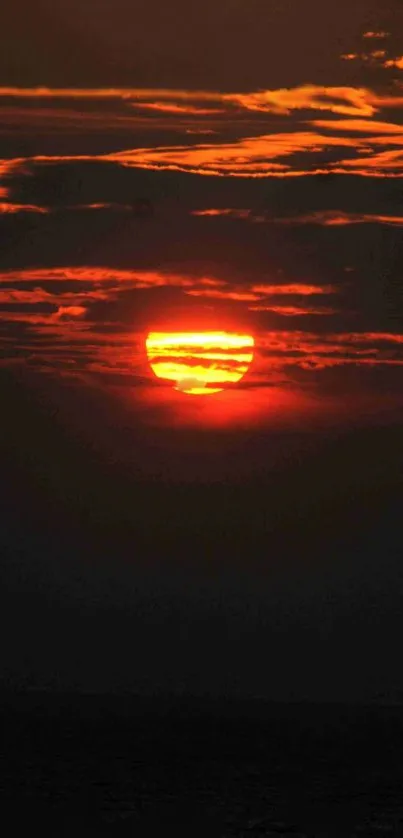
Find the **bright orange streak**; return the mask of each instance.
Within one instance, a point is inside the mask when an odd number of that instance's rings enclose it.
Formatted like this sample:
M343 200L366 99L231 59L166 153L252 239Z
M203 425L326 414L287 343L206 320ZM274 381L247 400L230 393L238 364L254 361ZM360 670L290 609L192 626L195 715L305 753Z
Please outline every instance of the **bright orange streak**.
M383 66L387 68L391 67L395 67L399 69L403 69L403 56L400 56L400 57L386 61L385 62Z
M5 202L0 202L0 214L14 214L22 212L32 212L42 214L46 214L50 211L46 208L35 205L25 204L17 204Z
M175 382L175 390L196 395L205 395L221 391L226 384L233 384L239 381L247 371L253 359L254 338L250 335L230 334L226 332L198 332L194 333L178 332L151 332L146 339L146 349L151 368L156 377L171 382Z
M223 113L223 109L203 108L199 108L188 106L181 106L173 103L171 104L167 104L160 102L143 103L143 102L135 106L145 109L159 111L170 114L197 115L207 115Z

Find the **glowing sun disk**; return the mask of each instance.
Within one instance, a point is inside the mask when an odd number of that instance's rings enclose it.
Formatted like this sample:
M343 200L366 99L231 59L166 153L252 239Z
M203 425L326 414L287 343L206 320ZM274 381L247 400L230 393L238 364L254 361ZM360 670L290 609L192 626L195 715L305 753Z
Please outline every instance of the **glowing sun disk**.
M157 378L173 383L177 391L196 395L205 395L221 391L227 384L232 385L241 380L247 371L253 359L254 338L250 335L214 331L216 332L151 332L146 339L147 356L152 370Z

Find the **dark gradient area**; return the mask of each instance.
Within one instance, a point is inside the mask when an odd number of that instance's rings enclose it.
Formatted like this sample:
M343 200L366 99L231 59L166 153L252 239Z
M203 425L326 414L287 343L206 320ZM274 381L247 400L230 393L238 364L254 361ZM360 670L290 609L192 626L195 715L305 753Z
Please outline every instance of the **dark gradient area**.
M327 704L317 704L178 698L161 695L146 697L62 693L54 696L40 693L2 695L1 711L6 730L2 748L7 761L2 779L4 815L15 832L39 827L42 835L91 835L154 836L169 829L179 836L292 836L296 838L349 836L402 835L403 810L400 792L401 780L402 708Z
M3 521L1 611L8 640L2 656L6 682L36 687L145 690L254 696L368 700L384 689L402 689L398 639L402 629L401 509L402 435L401 425L304 432L277 430L245 437L244 431L194 429L150 430L140 417L127 430L123 449L105 444L108 412L101 413L102 402L77 401L86 416L84 425L67 425L62 401L12 375L3 373L2 458ZM238 468L230 470L231 456Z

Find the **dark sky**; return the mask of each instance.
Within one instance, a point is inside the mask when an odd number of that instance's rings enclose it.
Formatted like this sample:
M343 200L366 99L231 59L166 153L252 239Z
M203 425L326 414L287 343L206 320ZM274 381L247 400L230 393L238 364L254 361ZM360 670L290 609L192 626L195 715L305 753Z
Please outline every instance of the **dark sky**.
M5 685L72 689L167 691L290 698L366 699L402 688L397 641L403 627L401 552L403 360L403 11L400 1L344 0L331 6L317 0L236 0L204 4L114 1L65 0L31 3L18 0L0 11L0 283L1 489L3 498L1 610L7 644L1 678ZM227 329L255 336L255 358L243 380L208 398L180 393L154 377L147 360L144 341L149 331L160 328Z
M161 0L98 0L95 14L92 0L60 0L57 6L50 0L40 0L33 5L27 0L18 0L2 10L4 47L0 67L5 84L65 86L101 86L105 85L183 87L192 89L245 90L317 83L336 85L357 80L357 69L349 73L340 62L340 52L351 53L362 47L362 34L369 31L390 31L390 43L401 50L402 9L399 0L388 0L380 6L378 0L342 0L337 4L326 4L318 0L226 0L207 0L199 5L177 0L168 4Z

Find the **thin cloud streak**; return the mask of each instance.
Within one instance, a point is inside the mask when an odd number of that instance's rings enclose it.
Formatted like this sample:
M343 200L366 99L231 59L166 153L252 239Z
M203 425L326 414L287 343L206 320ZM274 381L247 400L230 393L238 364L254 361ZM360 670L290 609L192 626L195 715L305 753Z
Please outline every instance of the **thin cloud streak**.
M397 216L370 213L364 214L345 212L335 209L325 210L294 216L275 217L268 214L256 214L253 210L241 209L208 209L190 212L194 216L219 218L221 217L245 220L255 223L290 225L316 224L322 226L340 226L352 224L381 224L393 226L403 226L403 216Z
M396 134L401 136L403 133L403 125L395 123L365 119L340 119L330 120L314 119L309 124L318 128L328 129L332 131L351 132L383 134Z
M271 312L283 316L301 316L314 315L320 316L333 315L337 313L337 309L326 307L319 308L309 307L277 305L261 304L249 306L249 311Z
M10 202L0 202L0 214L16 214L26 212L42 214L48 214L50 210L46 207L42 207L37 205L25 204L17 204Z
M352 213L335 210L324 210L302 215L274 219L276 223L286 225L306 225L310 224L324 226L342 226L360 224L378 224L392 226L403 226L403 216L391 216L379 214L366 214Z
M364 33L362 37L365 39L385 39L390 37L390 33L386 31L382 30L377 30L379 31L368 31Z
M246 111L260 111L288 115L295 110L310 109L354 116L372 116L381 104L392 101L398 108L402 103L403 97L378 95L366 87L338 86L325 86L306 84L297 87L255 91L247 93L223 93L215 91L168 89L118 88L46 88L0 87L0 98L54 100L62 99L81 100L116 100L130 103L147 103L151 105L168 102L174 103L193 102L215 102L228 107Z

